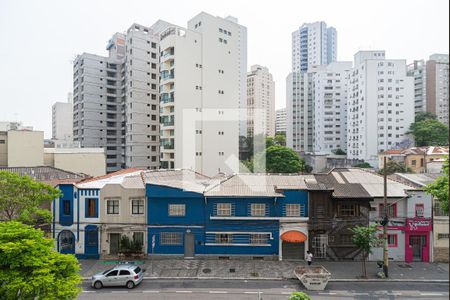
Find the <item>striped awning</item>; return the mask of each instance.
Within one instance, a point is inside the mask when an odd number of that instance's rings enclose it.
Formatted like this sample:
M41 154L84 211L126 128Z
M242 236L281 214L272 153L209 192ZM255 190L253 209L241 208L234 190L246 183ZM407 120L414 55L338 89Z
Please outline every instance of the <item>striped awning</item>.
M281 235L281 240L292 243L301 243L307 240L307 236L303 233L298 231L287 231Z

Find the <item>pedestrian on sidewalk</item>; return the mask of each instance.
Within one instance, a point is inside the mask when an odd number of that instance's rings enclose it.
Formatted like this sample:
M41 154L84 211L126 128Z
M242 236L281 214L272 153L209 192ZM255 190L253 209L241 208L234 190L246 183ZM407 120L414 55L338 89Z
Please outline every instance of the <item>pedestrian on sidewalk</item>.
M308 249L306 257L306 259L309 267L312 263L313 257L313 255Z

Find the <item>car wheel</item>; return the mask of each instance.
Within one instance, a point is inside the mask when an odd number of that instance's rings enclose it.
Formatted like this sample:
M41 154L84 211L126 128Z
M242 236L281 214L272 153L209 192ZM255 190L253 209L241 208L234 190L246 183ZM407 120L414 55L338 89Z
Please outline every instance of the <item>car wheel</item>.
M128 281L126 285L127 288L130 289L134 288L135 284L133 281Z
M97 289L101 289L103 286L102 282L101 281L97 281L94 283L94 287Z

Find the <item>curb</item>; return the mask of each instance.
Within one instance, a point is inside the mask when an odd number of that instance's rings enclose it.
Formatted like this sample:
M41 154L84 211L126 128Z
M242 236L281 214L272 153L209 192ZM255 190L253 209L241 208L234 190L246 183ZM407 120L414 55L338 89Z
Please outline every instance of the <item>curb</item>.
M263 277L259 278L251 277L250 278L244 277L144 277L143 280L249 280L256 281L254 280L272 281L293 280L297 281L299 279L293 278L283 278L275 277L277 278ZM378 282L376 283L385 282L405 282L428 283L449 283L449 280L443 279L331 279L327 282ZM82 277L82 280L86 281L91 279L91 277Z

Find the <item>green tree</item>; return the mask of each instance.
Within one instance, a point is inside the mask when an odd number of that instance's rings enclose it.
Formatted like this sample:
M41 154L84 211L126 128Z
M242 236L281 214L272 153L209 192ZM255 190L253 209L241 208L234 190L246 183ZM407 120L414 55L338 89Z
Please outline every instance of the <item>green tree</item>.
M406 173L411 172L411 170L402 164L394 160L388 160L386 163L387 176L395 173ZM384 168L382 168L379 170L379 174L383 175L384 173Z
M438 177L435 181L426 186L425 191L431 194L435 198L439 201L440 206L443 211L448 214L449 210L449 159L448 156L443 166L443 176Z
M372 168L372 166L368 163L366 162L362 162L364 163L359 163L354 165L353 167L362 168Z
M302 292L292 292L289 297L288 300L311 300L311 298L306 293Z
M80 268L77 260L73 255L67 254L61 254L53 250L55 241L45 238L42 231L16 221L0 222L0 298L5 300L14 299L22 300L35 299L75 299L81 290L78 286L81 281L81 277L78 272Z
M22 176L6 171L0 171L0 220L17 220L30 225L43 224L50 223L52 216L50 211L46 209L41 209L42 205L46 204L61 195L60 190L52 187L52 186L36 181L27 176Z
M346 155L346 152L341 149L342 148L339 148L332 150L332 153L336 155Z
M357 247L362 251L362 277L365 278L367 277L366 263L368 255L372 253L372 248L376 246L379 242L379 238L377 238L376 234L378 230L376 225L371 225L367 226L357 226L353 228L350 228L350 230L353 234L352 239L353 244Z
M430 112L418 112L415 116L415 122L418 122L429 119L436 119L436 116Z
M443 146L449 144L448 138L449 130L448 126L437 120L427 118L429 119L424 119L411 124L408 132L414 136L416 146Z
M253 169L256 171L264 171L268 173L291 173L306 172L306 164L304 160L298 156L296 152L289 148L282 146L274 145L267 148L265 152L259 153L255 156ZM265 171L263 164L265 158Z

